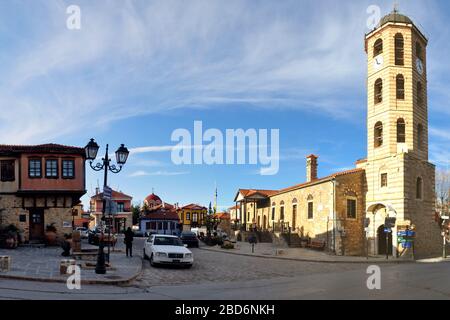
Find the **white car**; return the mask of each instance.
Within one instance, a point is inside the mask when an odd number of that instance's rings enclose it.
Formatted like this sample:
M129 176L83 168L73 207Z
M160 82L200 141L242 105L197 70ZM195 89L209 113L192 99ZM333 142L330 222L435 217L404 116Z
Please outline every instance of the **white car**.
M78 227L77 226L76 231L79 231L80 233L81 238L86 239L88 238L88 228L82 227Z
M192 267L194 261L192 252L187 248L177 236L155 234L150 236L145 242L143 251L144 259L150 259L150 263L152 266L163 265L179 265L188 268Z

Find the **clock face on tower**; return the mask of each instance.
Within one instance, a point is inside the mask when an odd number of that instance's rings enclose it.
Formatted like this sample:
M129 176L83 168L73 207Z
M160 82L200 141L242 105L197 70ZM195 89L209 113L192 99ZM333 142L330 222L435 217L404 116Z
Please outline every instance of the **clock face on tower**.
M417 71L420 72L418 73L422 75L424 70L423 62L418 58L417 58L416 63Z
M382 55L377 55L379 56L375 57L374 62L374 69L377 70L381 69L381 68L383 65L384 60Z

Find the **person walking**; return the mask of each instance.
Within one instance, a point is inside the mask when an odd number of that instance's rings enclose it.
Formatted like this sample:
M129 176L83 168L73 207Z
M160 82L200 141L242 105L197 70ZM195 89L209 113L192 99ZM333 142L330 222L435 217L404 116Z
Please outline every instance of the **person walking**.
M125 233L125 237L124 242L126 246L126 255L128 258L128 256L132 257L132 247L134 235L133 232L129 226Z

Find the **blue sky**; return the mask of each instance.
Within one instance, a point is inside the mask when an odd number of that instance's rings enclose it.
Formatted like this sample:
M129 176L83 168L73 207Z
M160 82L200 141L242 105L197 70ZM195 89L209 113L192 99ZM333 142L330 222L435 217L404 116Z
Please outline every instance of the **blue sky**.
M368 5L380 5L383 14L392 10L393 1L354 1L196 0L86 1L6 0L0 2L0 129L0 143L36 144L50 142L82 146L93 136L103 148L107 142L114 150L123 142L130 148L152 147L150 152L133 153L121 174L110 176L110 186L133 196L135 201L142 201L153 189L167 202L185 204L193 202L208 205L213 199L215 183L219 191L219 205L223 208L229 207L238 188L276 189L303 182L305 178L305 155L312 153L319 154L319 176L353 167L355 160L366 156L366 57L364 49ZM166 147L175 144L170 140L172 131L181 127L192 131L194 120L202 120L205 128L230 129L280 129L280 171L274 176L259 176L259 166L251 165L214 166L174 165ZM401 12L409 15L430 39L428 50L428 65L430 124L430 160L439 166L447 166L450 158L449 84L450 6L446 1L405 1L399 1ZM81 30L66 29L66 8L73 3L81 7ZM101 174L87 170L87 188L90 195L102 179Z

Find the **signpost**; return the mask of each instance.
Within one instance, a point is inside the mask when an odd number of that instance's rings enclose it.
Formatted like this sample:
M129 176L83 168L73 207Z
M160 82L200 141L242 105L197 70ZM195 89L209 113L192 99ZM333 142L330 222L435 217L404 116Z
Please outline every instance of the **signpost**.
M413 229L408 226L401 226L403 227L399 227L399 229L397 233L397 240L398 244L401 244L402 248L405 249L413 249L412 254L414 258L414 241L416 234L416 233Z
M110 188L111 187L105 186L103 190L103 198L105 199L109 199L109 201L112 197L112 189Z
M443 220L442 224L442 228L443 246L443 257L445 260L447 256L446 251L446 232L445 228L444 228L446 224L450 218L449 216L441 216L442 221Z
M386 217L385 220L385 225L384 223L385 228L384 231L386 235L386 258L388 261L389 257L389 247L391 246L392 249L392 244L389 244L389 234L392 233L392 228L394 228L396 223L396 218L390 217Z
M111 203L112 193L112 189L106 185L105 185L103 189L103 211L104 215L108 212L109 218L109 223L105 224L108 226L108 244L107 261L109 264L110 260L110 252L111 232L111 222L112 224L111 217L111 208L109 208L109 211L107 211L108 203ZM103 220L104 218L106 221L106 216L103 216Z

